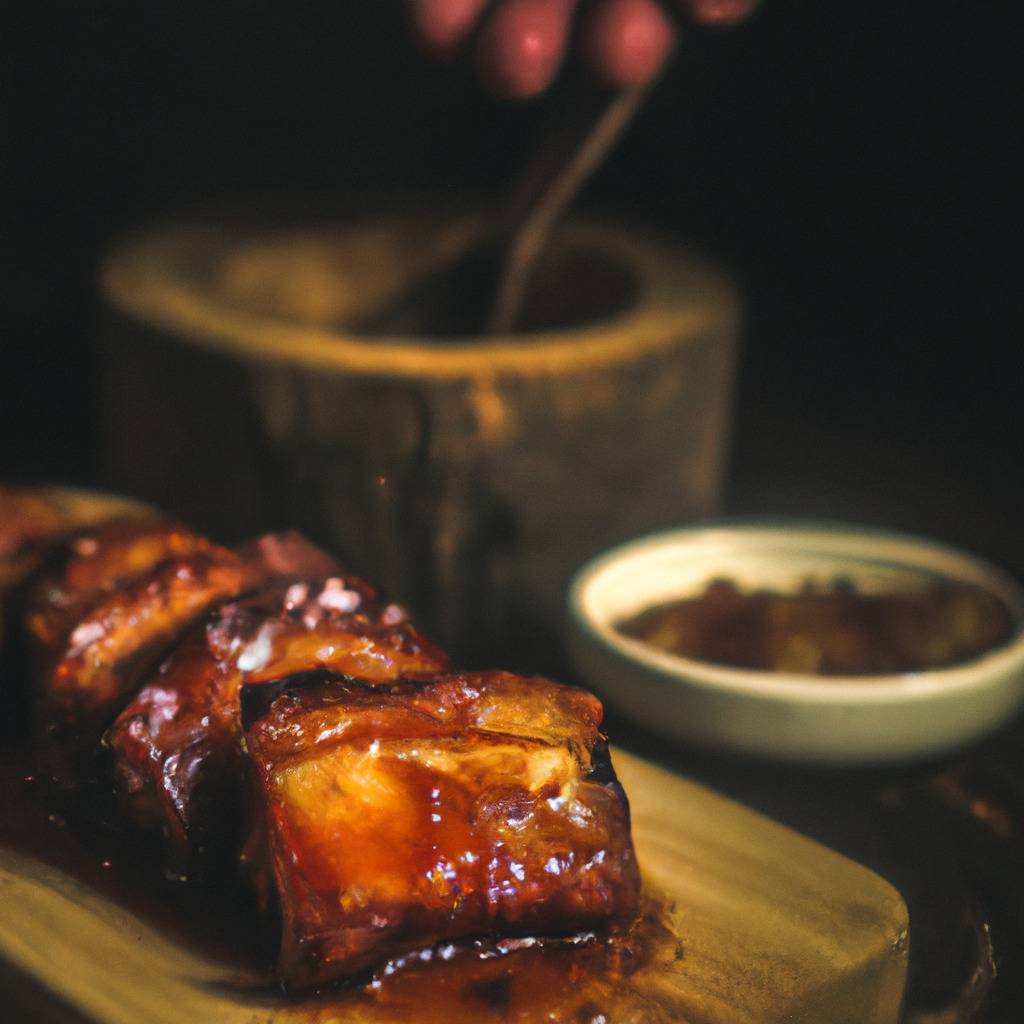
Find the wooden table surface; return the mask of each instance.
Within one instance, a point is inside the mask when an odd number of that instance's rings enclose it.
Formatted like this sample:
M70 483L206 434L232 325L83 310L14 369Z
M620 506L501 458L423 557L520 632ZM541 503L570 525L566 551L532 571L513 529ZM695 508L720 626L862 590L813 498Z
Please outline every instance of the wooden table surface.
M1024 765L1024 715L988 741L959 756L914 767L876 771L804 770L699 754L612 720L610 726L622 745L715 788L873 869L900 891L908 905L912 928L906 1024L1017 1024L1024 1002Z
M471 955L463 963L435 963L427 973L411 969L375 996L360 989L322 992L309 1001L284 999L259 968L219 951L202 949L148 918L146 912L52 867L0 847L0 954L79 1008L96 1024L186 1024L206 1020L229 1024L305 1024L311 1020L352 1024L395 1024L413 1017L422 1023L610 1020L640 1024L673 1021L718 1024L897 1024L906 979L907 909L895 889L869 870L713 791L618 749L612 756L631 803L634 838L647 892L632 969L621 972L607 962L591 982L585 962L545 957L479 965ZM20 991L14 1021L65 1021L35 988ZM474 994L497 966L507 986L505 1001L487 1003ZM546 981L538 987L533 980L539 970Z

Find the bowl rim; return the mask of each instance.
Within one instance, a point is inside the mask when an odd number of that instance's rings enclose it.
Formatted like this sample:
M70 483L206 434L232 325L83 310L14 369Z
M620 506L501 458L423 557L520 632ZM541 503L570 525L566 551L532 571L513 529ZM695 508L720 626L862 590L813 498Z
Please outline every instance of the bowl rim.
M626 662L636 663L672 682L758 699L815 704L865 706L923 701L981 688L1024 664L1024 591L1007 573L979 557L956 546L898 530L826 519L746 516L714 519L646 534L613 547L585 563L573 577L567 597L571 620L592 640ZM1005 603L1017 628L1005 642L968 661L952 666L911 672L868 675L822 675L731 667L672 654L621 633L594 613L588 599L595 584L611 570L628 562L654 556L661 549L701 544L701 534L754 538L764 534L793 548L813 537L822 550L803 554L827 554L826 537L837 541L834 555L843 556L841 542L860 541L861 545L907 545L920 555L931 552L969 570L975 582L983 578L991 591ZM924 567L913 559L884 558L885 564L920 570Z
M118 313L162 331L186 345L209 349L248 361L267 361L319 372L362 373L370 376L457 379L472 376L490 380L508 372L543 377L620 364L637 358L637 354L685 345L709 332L732 332L740 315L740 296L731 279L704 255L651 232L630 230L613 219L572 218L560 230L560 245L583 243L610 254L635 274L640 286L635 303L607 316L558 328L458 340L423 336L372 336L295 321L286 315L238 308L213 289L208 274L199 271L206 260L221 258L256 239L340 238L357 225L372 221L401 237L410 217L426 217L455 224L480 220L472 209L443 215L400 205L387 212L359 214L321 222L299 217L288 226L254 216L243 220L224 215L164 222L124 236L104 259L98 276L107 304Z

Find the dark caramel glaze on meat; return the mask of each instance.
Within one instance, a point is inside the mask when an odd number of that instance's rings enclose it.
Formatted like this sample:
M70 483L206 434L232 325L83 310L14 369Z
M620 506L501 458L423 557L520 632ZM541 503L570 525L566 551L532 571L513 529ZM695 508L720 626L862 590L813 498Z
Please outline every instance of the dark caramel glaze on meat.
M215 546L203 537L166 520L154 518L149 520L119 519L81 532L65 541L49 560L51 564L33 585L27 603L25 626L39 659L55 658L75 627L93 605L166 560L214 551Z
M446 658L405 616L298 534L270 534L233 552L130 502L62 491L0 489L0 601L14 584L37 663L36 710L44 741L33 753L43 771L9 776L21 786L44 786L59 808L45 814L46 827L62 829L80 811L83 830L131 845L146 841L117 825L99 739L105 728L121 796L135 821L160 828L187 864L215 845L237 853L239 808L250 806L245 858L264 897L274 890L284 923L277 974L295 992L381 970L365 986L349 985L339 998L364 1010L393 1001L416 1011L456 988L471 1020L484 1006L503 1016L522 1003L543 1006L556 980L573 986L593 959L593 979L615 976L620 954L631 959L639 886L626 800L610 766L596 697L549 681L496 672L445 674ZM232 874L195 872L196 894L226 886ZM588 1008L598 990L589 988L572 1001ZM430 957L441 958L436 970L417 980ZM546 949L538 937L572 940ZM161 879L166 862L150 856Z
M100 523L113 518L147 517L153 514L143 506L114 498L51 487L23 487L0 484L0 606L8 603L11 591L25 582L48 556L54 545L88 524ZM9 604L20 612L22 600L14 600ZM4 626L4 616L0 613L0 632Z
M217 607L202 626L192 632L121 713L108 734L119 789L135 820L162 829L182 863L186 863L228 830L224 824L239 801L242 759L239 696L242 684L262 682L319 666L372 682L390 682L400 677L433 674L446 668L446 656L411 624L403 608L382 600L373 588L356 577L335 574L324 580L294 579L274 582L257 594Z
M75 595L75 604L86 609L69 624L58 603L47 606L48 591L41 594L42 603L29 614L29 631L35 634L38 672L37 726L58 762L75 759L75 747L97 748L103 731L179 640L212 608L255 589L282 571L302 571L334 564L322 551L293 534L268 535L236 552L168 526L163 535L139 533L111 541L108 557L93 565L76 556L70 564L81 569L82 584L97 583L90 599L85 584ZM139 573L125 577L117 573L139 567L149 558L158 559Z
M495 672L453 674L374 688L325 672L282 683L277 698L255 686L244 691L247 744L254 766L283 923L280 975L287 986L300 989L344 977L410 948L477 935L562 935L631 919L637 908L639 877L630 836L628 806L612 772L600 726L603 708L593 695L543 679Z
M146 674L187 627L215 603L237 596L260 581L260 568L224 549L168 560L133 581L104 595L77 621L52 662L42 661L42 683L45 704L58 718L101 720L112 716Z

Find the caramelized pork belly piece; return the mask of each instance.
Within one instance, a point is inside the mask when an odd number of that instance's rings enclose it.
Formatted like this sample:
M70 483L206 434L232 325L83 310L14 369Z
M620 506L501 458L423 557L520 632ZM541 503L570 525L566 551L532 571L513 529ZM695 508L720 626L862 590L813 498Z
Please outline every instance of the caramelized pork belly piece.
M271 534L237 552L197 539L193 552L164 559L147 571L100 594L53 649L41 642L38 650L40 723L44 733L59 742L90 746L180 638L213 607L257 588L277 573L278 563L302 567L321 564L327 556L314 546L290 534L282 536L292 554L288 561L265 556L268 549L276 553L281 546Z
M600 726L602 704L588 693L542 679L495 672L454 674L374 688L328 674L313 674L271 687L246 687L242 697L246 732L282 916L281 978L288 987L304 988L344 977L404 951L469 936L568 934L630 919L636 912L639 884L626 799L612 772Z
M76 529L117 517L144 516L153 514L143 506L120 498L49 487L22 487L0 484L0 605L6 602L10 591L24 582L48 555L51 548ZM14 601L11 608L20 608L21 601ZM4 616L0 613L0 632L3 628Z
M225 549L168 560L124 586L104 595L80 619L52 658L45 652L40 660L39 707L43 732L59 742L74 740L90 746L173 644L208 608L252 588L260 579L260 565L245 561Z
M118 519L72 536L63 543L64 550L51 557L54 567L35 583L29 598L24 622L38 658L54 660L62 651L74 627L100 600L169 560L205 555L222 560L227 550L170 520L153 518L147 519ZM254 567L254 578L300 574L328 574L338 567L331 557L295 532L264 535L240 549L237 556Z
M149 520L118 519L68 538L59 554L51 557L53 564L33 586L26 605L25 626L38 658L44 660L57 658L69 635L91 606L166 560L215 551L215 547L203 537L166 520L153 518Z
M277 582L253 596L218 607L175 651L118 717L106 738L113 754L118 787L134 819L164 831L178 860L185 863L212 846L225 845L236 831L226 825L240 802L242 763L239 693L243 684L270 680L320 666L376 683L391 682L403 676L432 675L446 668L446 656L417 630L400 607L383 601L369 585L353 576L335 575L326 580Z

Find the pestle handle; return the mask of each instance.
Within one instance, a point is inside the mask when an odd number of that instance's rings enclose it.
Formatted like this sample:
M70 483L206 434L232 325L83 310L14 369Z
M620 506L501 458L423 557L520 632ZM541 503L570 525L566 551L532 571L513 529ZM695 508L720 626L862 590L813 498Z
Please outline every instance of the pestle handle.
M382 335L433 330L441 334L477 335L510 333L515 329L534 266L557 221L628 126L651 88L651 83L626 88L601 103L596 114L590 108L581 113L583 102L577 90L563 94L559 112L545 133L544 142L528 162L503 210L483 236L454 258L412 282L398 297L354 327L362 333ZM585 101L593 106L591 95Z
M532 270L556 222L592 175L638 111L651 88L650 83L625 88L613 97L568 156L554 162L553 172L540 178L540 187L534 182L538 176L532 164L513 197L498 281L485 331L490 334L505 334L514 329Z

